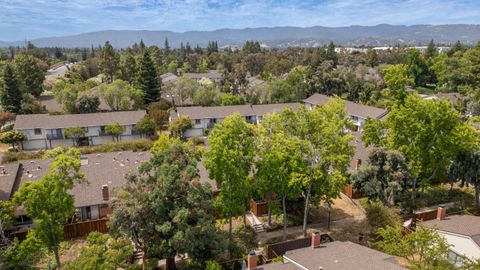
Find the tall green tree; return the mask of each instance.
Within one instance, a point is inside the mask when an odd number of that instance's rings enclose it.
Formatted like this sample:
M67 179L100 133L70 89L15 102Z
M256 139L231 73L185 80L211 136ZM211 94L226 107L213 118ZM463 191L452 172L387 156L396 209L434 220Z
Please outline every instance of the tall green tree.
M417 95L408 95L403 106L395 106L391 108L386 120L382 123L378 120L367 121L364 131L363 140L366 145L386 146L388 148L400 151L406 158L412 178L413 189L411 202L413 208L418 182L423 187L439 176L444 175L448 164L460 152L474 147L478 141L478 136L471 125L462 121L459 112L454 109L449 101L443 100L424 100Z
M75 184L85 181L84 175L79 172L80 168L80 152L73 148L56 156L50 166L50 171L38 181L24 183L13 197L13 202L18 206L23 206L27 215L32 218L36 226L28 232L27 239L36 239L45 247L54 252L57 269L61 267L59 251L59 246L63 233L63 223L74 214L75 209L74 204L74 197L68 192L73 188Z
M13 65L16 77L20 87L23 93L29 93L36 97L40 96L43 91L43 82L45 79L45 73L39 63L39 60L32 55L24 53L20 53L14 58Z
M428 44L424 54L427 60L434 57L438 55L438 49L435 44L433 39Z
M395 150L389 150L385 148L379 148L373 150L369 155L367 164L361 167L359 171L352 176L353 184L356 189L361 191L371 199L378 199L387 205L391 206L395 205L395 199L400 191L406 187L406 183L408 176L408 170L406 161L402 154Z
M0 100L3 110L10 112L18 113L21 108L22 95L19 86L18 82L15 76L11 65L7 64L3 70L2 82L1 87L0 96Z
M220 191L216 201L221 211L222 216L227 217L229 221L229 237L231 243L232 237L232 218L245 213L247 209L246 201L250 198L250 191L249 174L252 168L253 160L255 153L255 129L253 125L247 123L243 117L237 113L226 118L220 123L215 125L209 136L209 142L210 148L205 154L205 166L208 171L210 178L215 180Z
M410 49L407 55L407 59L408 73L413 79L416 86L424 86L430 81L431 81L430 77L429 68L424 56L418 49Z
M399 64L395 65L391 65L387 67L383 70L384 78L385 83L387 87L388 95L398 104L403 104L407 94L405 90L406 89L406 85L410 85L414 83L413 78L409 74L408 66L404 64Z
M480 210L480 151L476 150L471 150L467 152L462 152L457 155L455 159L448 168L448 174L451 182L461 181L461 187L472 185L475 191L475 198L476 208Z
M127 176L127 185L114 195L111 205L113 210L111 221L111 227L113 231L128 236L139 250L143 251L144 257L144 270L147 258L166 259L166 270L175 269L175 255L187 254L190 259L201 263L213 258L224 250L226 242L216 233L215 218L210 214L213 207L211 190L197 181L199 177L197 166L198 155L177 140L162 136L152 149L153 157L141 166L138 173Z
M148 104L158 101L160 98L160 84L158 79L156 70L151 58L148 50L145 50L137 66L136 81L136 86L144 92L144 104L148 105Z
M308 166L304 156L308 149L304 141L295 136L290 136L286 135L282 132L277 133L269 129L268 123L266 127L261 126L261 135L258 141L257 161L255 163L256 172L255 177L255 185L258 189L261 195L270 194L274 193L280 201L283 215L283 239L286 240L287 236L287 222L286 199L298 199L301 195L301 184L296 179L298 174L304 174ZM270 217L271 209L277 206L277 201L269 200L269 225L271 220ZM279 117L275 115L263 117L262 123L266 123L271 122L268 117Z
M109 42L110 41L106 41L103 47L99 53L99 64L101 72L106 76L106 81L109 83L113 82L114 78L117 74L119 69L119 66L120 58L118 54Z
M136 65L136 61L133 52L133 50L129 47L121 56L120 61L121 79L128 82L131 85L133 85L135 81Z
M127 110L136 109L141 107L143 103L143 91L130 85L128 82L120 80L116 80L109 84L103 84L98 87L100 94L102 98L112 111Z

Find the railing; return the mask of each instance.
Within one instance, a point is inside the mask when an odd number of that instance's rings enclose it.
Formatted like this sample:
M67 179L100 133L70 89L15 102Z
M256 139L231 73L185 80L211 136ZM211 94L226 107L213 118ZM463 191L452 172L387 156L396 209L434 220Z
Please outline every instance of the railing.
M64 139L63 134L47 134L47 139L50 140L57 140Z
M135 130L136 129L132 129L131 134L134 135L144 135L145 133L146 132Z
M112 136L109 134L107 134L105 130L99 130L98 133L99 135L97 136Z

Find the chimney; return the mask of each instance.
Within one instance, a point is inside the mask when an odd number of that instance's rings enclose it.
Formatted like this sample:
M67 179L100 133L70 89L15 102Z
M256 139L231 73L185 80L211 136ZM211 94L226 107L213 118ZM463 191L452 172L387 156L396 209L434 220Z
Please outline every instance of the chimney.
M313 233L312 232L311 245L312 249L316 248L316 247L320 246L320 244L321 240L320 242L321 237L319 232L318 231Z
M359 170L361 166L362 162L361 159L356 159L355 164L355 170Z
M108 201L109 199L109 190L108 185L103 185L102 188L102 196L104 201Z
M249 252L247 259L247 270L253 270L257 269L257 257L255 251L253 251L253 250Z
M441 220L445 218L446 214L446 208L442 206L439 206L437 210L437 220Z

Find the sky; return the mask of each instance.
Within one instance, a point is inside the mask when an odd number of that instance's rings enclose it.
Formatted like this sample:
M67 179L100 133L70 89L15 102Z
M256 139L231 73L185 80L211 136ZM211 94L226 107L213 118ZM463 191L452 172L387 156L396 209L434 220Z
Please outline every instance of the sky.
M212 30L226 28L237 28L287 26L330 26L373 25L385 23L399 25L430 24L480 24L480 0L302 0L296 1L288 0L111 0L0 0L0 40L6 41L29 40L41 37L62 36L104 30L169 30L179 32L194 30Z

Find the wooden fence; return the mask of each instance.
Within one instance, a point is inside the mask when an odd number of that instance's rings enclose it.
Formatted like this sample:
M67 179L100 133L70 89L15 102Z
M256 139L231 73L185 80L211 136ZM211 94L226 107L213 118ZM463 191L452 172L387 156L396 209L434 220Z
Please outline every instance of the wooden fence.
M274 244L268 246L267 254L268 260L271 260L277 257L282 256L288 251L302 248L309 247L311 244L311 236L309 237L292 240L282 242ZM330 235L326 234L323 234L319 237L321 237L321 243L329 242L333 241L333 240Z
M251 212L257 216L262 216L268 214L268 203L264 201L256 202L258 201L252 200L250 202L250 208Z
M90 232L97 231L105 234L108 230L107 219L101 219L99 220L95 220L69 224L64 225L64 235L63 240L67 240L75 238L87 236ZM16 238L20 241L24 241L28 232L24 231L22 232L17 232L12 234L10 238Z

